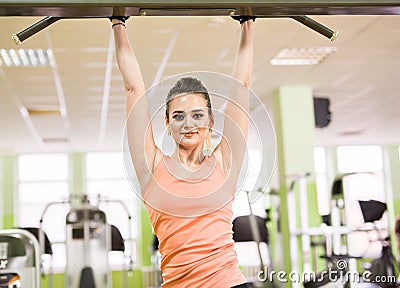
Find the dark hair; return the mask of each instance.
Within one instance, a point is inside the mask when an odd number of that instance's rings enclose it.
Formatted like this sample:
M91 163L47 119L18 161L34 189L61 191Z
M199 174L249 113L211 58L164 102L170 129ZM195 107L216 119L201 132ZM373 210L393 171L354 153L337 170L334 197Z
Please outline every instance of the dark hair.
M166 116L169 120L169 103L174 97L178 95L191 93L198 94L202 94L207 103L208 111L209 115L212 115L211 101L207 90L204 86L201 81L196 78L190 77L186 77L178 80L168 93L166 100Z

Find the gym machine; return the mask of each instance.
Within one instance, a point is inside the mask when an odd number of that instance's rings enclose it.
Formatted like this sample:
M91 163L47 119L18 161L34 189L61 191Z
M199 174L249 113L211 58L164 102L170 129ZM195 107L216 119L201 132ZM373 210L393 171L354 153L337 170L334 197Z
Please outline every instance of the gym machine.
M7 230L0 230L0 287L15 288L25 287L40 288L40 249L38 241L34 235L24 229L11 229Z
M120 251L124 255L123 280L122 278L123 287L128 287L127 280L127 272L132 269L133 263L133 250L134 252L131 222L132 218L127 207L122 201L116 200L104 199L100 197L90 200L86 194L81 196L71 196L68 201L54 202L48 204L44 210L40 219L40 228L43 232L43 221L49 208L56 205L69 205L70 209L66 217L65 227L66 231L66 256L65 287L74 288L110 288L112 284L111 269L109 261L109 251ZM128 227L128 237L124 239L116 226L109 224L105 212L101 210L99 206L102 203L114 203L120 205L127 215L126 220ZM43 246L42 237L39 237L41 246Z
M270 287L274 287L273 279L269 279L269 273L274 270L272 262L269 239L269 232L267 227L267 223L270 219L269 214L269 210L266 210L266 216L264 218L254 214L250 198L251 191L244 191L247 195L247 200L250 212L249 215L238 216L234 219L232 224L233 234L233 241L234 239L236 249L239 249L241 244L248 245L256 246L254 250L256 251L258 257L259 265L258 267L252 266L242 268L250 268L250 271L244 271L244 274L248 280L247 287L258 287L263 288ZM257 190L260 194L265 192ZM249 251L247 245L246 250Z
M333 184L332 189L331 209L330 214L323 217L323 223L318 227L308 227L305 222L303 226L298 228L295 221L291 221L290 228L291 242L293 245L291 252L297 253L295 246L299 238L302 242L303 254L307 256L304 261L303 272L312 271L315 275L314 279L307 280L303 284L305 288L332 287L337 287L390 288L395 287L395 260L391 252L390 243L390 239L386 237L381 238L381 232L387 232L386 228L376 227L375 222L381 219L383 214L386 210L386 204L382 202L374 200L357 200L365 223L373 223L373 228L363 225L353 227L345 220L351 217L352 213L345 204L345 196L343 192L343 178L355 174L351 173L337 178ZM378 239L382 244L382 250L380 256L371 263L370 267L363 271L358 271L356 259L362 259L362 256L353 255L350 247L349 236L361 232L374 232L379 235ZM316 265L313 270L305 270L311 268L308 255L310 251L310 247L315 247L319 245L324 247L325 253L319 256L326 260L326 267L324 271L316 274ZM305 177L300 177L296 180L299 184L300 200L306 193ZM303 223L305 213L301 211L308 211L300 202L301 207L300 214L300 223ZM290 201L288 196L288 201L293 204L288 208L292 213L296 213L296 208L294 198ZM298 261L296 257L291 257L292 265L292 270L298 269L297 265ZM382 276L387 280L383 283L373 283ZM312 239L315 237L322 237L323 241L317 243ZM292 185L289 193L293 193ZM362 278L367 275L367 279ZM334 275L333 279L330 275Z

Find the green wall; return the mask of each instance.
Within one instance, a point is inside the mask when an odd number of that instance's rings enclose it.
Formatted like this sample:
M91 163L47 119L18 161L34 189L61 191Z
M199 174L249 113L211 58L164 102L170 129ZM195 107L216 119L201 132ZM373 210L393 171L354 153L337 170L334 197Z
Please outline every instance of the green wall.
M16 187L17 157L14 155L4 155L0 157L0 167L2 168L0 171L0 192L1 198L0 205L2 205L2 210L1 208L2 215L0 215L2 219L0 223L3 229L7 229L15 227L16 217L16 213L14 209L14 204L17 196L15 191L17 191Z
M72 195L82 195L86 194L86 158L84 153L75 152L69 155L69 168L70 166L69 175L69 187Z
M290 262L294 256L291 252L297 253L298 265L299 269L302 270L302 265L303 255L299 240L297 252L290 250L290 237L289 224L295 222L299 228L298 218L301 209L297 197L296 204L297 211L290 211L297 215L296 219L289 219L289 213L288 198L289 186L292 178L301 175L314 171L313 159L314 139L315 128L314 121L313 99L311 87L305 86L283 86L276 90L273 96L273 104L276 133L278 149L278 165L280 192L280 216L281 230L283 250L284 269L287 274L294 270ZM308 188L307 195L309 208L303 212L307 214L310 222L315 223L317 209L312 207L316 204L315 181L308 179ZM292 283L287 283L286 286L290 287Z

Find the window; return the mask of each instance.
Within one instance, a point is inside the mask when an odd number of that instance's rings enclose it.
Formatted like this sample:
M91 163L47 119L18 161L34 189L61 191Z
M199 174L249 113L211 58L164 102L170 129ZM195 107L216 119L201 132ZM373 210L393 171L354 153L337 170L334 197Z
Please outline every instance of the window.
M234 218L243 215L250 215L249 200L247 195L247 191L251 192L250 195L250 200L252 207L253 213L261 217L265 217L265 207L264 199L265 196L255 191L260 188L265 188L263 187L256 187L257 179L259 176L262 163L262 156L261 152L257 149L249 149L248 151L247 158L244 162L245 169L242 168L241 174L239 177L238 183L241 185L240 190L235 196L233 204L233 214Z
M338 168L339 172L343 173L362 172L368 172L383 171L383 165L382 150L380 146L339 146L337 149L337 154Z
M65 154L27 154L18 156L18 186L19 208L19 227L39 227L41 216L47 204L67 199L69 194L68 177L68 172L69 168L68 163L68 156ZM65 266L65 246L56 244L65 241L65 233L64 226L60 225L60 221L64 222L68 206L63 209L53 207L49 209L43 222L43 228L51 242L55 243L53 246L53 262L55 271Z
M121 233L123 238L127 239L131 237L137 239L137 218L135 214L137 197L127 178L125 171L122 153L116 152L110 152L106 153L87 153L86 158L87 188L87 192L89 199L94 199L97 197L111 201L100 203L99 208L106 213L107 222L117 227ZM111 267L118 269L123 260L120 253L110 253L110 263ZM114 202L110 200L121 201L126 206L122 206L120 202ZM128 255L130 253L136 254L131 250L127 250ZM134 248L134 245L131 245L125 249ZM132 220L130 223L128 215L132 216ZM129 215L125 211L124 207L127 207ZM132 235L129 234L132 230Z

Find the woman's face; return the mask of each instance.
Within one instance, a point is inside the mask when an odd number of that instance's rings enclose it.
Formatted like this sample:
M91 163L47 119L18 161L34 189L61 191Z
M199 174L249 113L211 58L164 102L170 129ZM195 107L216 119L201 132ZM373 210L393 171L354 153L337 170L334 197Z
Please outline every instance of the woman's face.
M209 115L206 100L202 94L185 94L173 98L169 103L169 119L166 119L167 128L171 133L171 135L176 143L184 147L195 147L199 145L203 145L204 141L208 134L208 130L213 126L213 117Z

